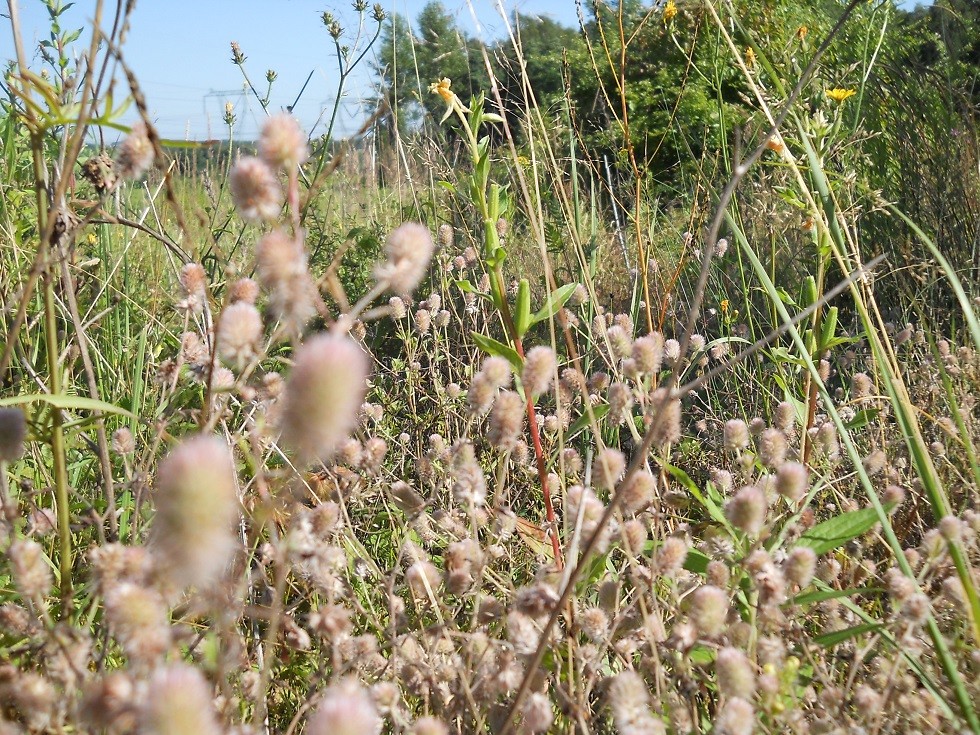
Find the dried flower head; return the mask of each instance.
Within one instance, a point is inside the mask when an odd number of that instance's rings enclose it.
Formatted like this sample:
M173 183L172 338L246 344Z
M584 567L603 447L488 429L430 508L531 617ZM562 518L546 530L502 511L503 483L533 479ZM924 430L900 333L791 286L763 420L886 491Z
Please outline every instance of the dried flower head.
M133 180L138 179L150 169L154 162L155 152L149 137L145 122L136 122L130 132L116 148L115 168L119 178Z
M256 308L250 302L240 301L227 306L221 313L218 329L218 347L222 358L239 369L243 368L256 354L263 328L261 316Z
M726 451L735 452L747 448L750 440L748 428L745 422L740 419L729 419L724 426L724 447Z
M52 582L52 574L44 555L42 547L37 543L28 539L18 539L11 544L6 551L11 563L11 569L16 587L24 599L35 600L46 595L50 589Z
M258 145L259 154L268 165L274 168L287 169L293 169L306 161L308 157L307 138L300 127L298 122L291 114L281 113L272 116L264 123Z
M151 735L185 735L190 732L199 735L219 735L221 730L213 709L210 686L198 669L179 663L158 669L147 684L147 694L139 713L139 731Z
M234 281L229 288L228 297L232 303L244 302L250 304L254 304L257 300L259 293L259 286L253 279L245 277Z
M748 658L741 650L730 646L721 649L716 656L715 667L719 690L728 699L736 697L747 700L751 700L755 691L755 676L752 665Z
M490 417L490 426L488 437L491 443L500 450L506 452L511 451L515 446L522 433L525 413L524 403L519 394L508 390L497 394Z
M751 735L755 730L755 713L751 704L742 698L732 698L727 701L716 717L713 730L714 735Z
M287 381L282 401L281 422L283 443L295 451L301 462L307 463L316 459L328 461L340 443L356 425L357 415L365 394L368 365L364 352L348 337L322 333L310 339L297 350L292 371Z
M734 526L750 536L754 536L760 532L765 522L767 507L766 497L763 491L756 485L742 487L725 505L725 515Z
M239 214L245 221L256 223L275 220L282 208L284 199L281 185L272 169L261 159L251 156L246 156L239 159L232 168L229 179L232 200Z
M424 276L434 250L434 245L429 229L419 223L404 223L390 233L386 242L386 261L377 265L375 269L375 277L379 282L386 283L391 290L399 295L408 295L416 288Z
M556 359L554 351L549 346L537 346L530 349L526 354L521 379L525 390L530 396L535 397L547 392L555 372L556 366Z
M625 670L617 675L609 684L607 698L612 711L615 728L620 735L666 735L666 726L651 713L649 689L639 674L632 670Z
M704 585L697 588L687 599L689 616L701 635L708 637L718 636L723 632L726 626L729 604L728 596L722 589L709 585Z
M786 462L779 467L776 474L775 490L783 497L793 502L799 501L806 494L808 487L808 471L805 465L797 462Z
M235 469L230 451L223 441L215 437L198 435L178 445L159 465L155 495L157 512L153 524L152 549L155 554L157 569L178 586L193 586L204 589L222 575L237 545L235 530L240 513L236 485Z
M594 483L599 489L610 490L614 489L626 466L626 460L624 454L617 449L608 446L598 453L594 466Z
M656 479L650 471L642 469L633 474L627 481L621 483L617 491L621 509L624 514L631 514L640 511L653 501L657 486Z

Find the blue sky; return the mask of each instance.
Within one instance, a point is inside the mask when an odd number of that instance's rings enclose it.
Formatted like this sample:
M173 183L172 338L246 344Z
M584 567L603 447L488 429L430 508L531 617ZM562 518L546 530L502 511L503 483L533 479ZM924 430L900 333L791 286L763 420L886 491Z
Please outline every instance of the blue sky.
M246 67L259 92L264 94L266 69L274 69L278 75L271 99L271 109L278 110L291 103L312 71L313 77L295 112L307 131L317 124L324 109L330 110L336 97L338 75L330 38L320 20L322 11L331 11L348 26L356 21L349 2L314 0L144 0L137 5L124 53L141 84L162 136L178 139L225 136L222 115L226 101L234 104L238 120L235 137L253 137L262 118L261 108L243 89L243 76L231 62L230 42L237 41L248 58ZM505 32L496 0L442 0L467 31L489 40ZM372 96L372 77L366 64L350 79L338 121L339 133L354 131L365 114L364 101ZM546 15L572 27L577 24L574 0L500 0L507 14L517 7L522 13ZM40 0L18 0L25 44L38 66L37 42L48 36L47 13ZM94 13L95 0L79 0L63 16L64 29L86 26ZM414 19L426 0L380 0L386 9ZM14 57L9 23L0 17L0 61ZM114 8L116 2L109 0L104 5ZM79 41L88 42L87 32Z
M222 117L226 101L234 103L238 119L235 136L252 137L261 121L262 110L253 98L243 92L243 76L231 62L230 42L237 41L247 57L246 68L258 91L264 94L266 69L274 69L278 74L270 104L275 111L292 103L310 73L314 74L295 112L307 130L315 125L324 108L331 108L336 95L338 76L332 41L319 17L328 10L347 24L357 24L350 3L311 0L141 0L133 16L132 29L124 47L125 58L136 73L162 136L173 139L224 137ZM444 5L468 31L493 38L505 30L492 0L486 0L443 0ZM350 80L338 123L341 132L354 130L365 115L363 101L372 96L370 69L366 65ZM18 0L25 44L31 54L48 34L47 11L39 0ZM544 14L569 25L576 25L574 0L504 0L508 12L516 7L525 13ZM79 0L63 16L63 28L81 28L94 16L95 0ZM380 0L385 8L414 19L426 0ZM0 60L14 57L9 22L0 17ZM87 32L79 40L88 43ZM34 62L41 65L35 51Z

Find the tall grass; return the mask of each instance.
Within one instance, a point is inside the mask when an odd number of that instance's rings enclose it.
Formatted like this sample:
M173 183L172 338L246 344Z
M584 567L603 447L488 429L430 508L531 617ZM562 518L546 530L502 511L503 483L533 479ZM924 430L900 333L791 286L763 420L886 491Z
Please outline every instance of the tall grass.
M980 371L975 285L914 216L881 195L878 164L893 151L914 155L866 109L879 78L888 8L849 3L822 29L786 31L790 43L759 36L751 16L728 4L648 8L646 23L695 23L712 52L687 59L705 80L737 73L747 112L736 121L718 94L723 148L705 148L681 119L668 133L691 155L670 185L647 174L631 138L626 13L591 44L592 73L616 80L610 138L625 140L624 156L612 162L579 127L575 105L539 105L512 28L522 95L502 97L489 52L482 57L490 83L484 97L461 99L447 80L419 91L450 111L441 128L399 132L377 159L397 162L398 180L363 171L377 115L350 141L309 140L290 116L271 113L260 138L210 151L172 148L156 134L124 58L127 5L99 3L75 64L67 35L45 76L27 66L15 1L7 4L18 51L2 113L0 462L0 729L12 732L309 732L978 733L980 602L976 387ZM123 128L106 93L112 68L120 68L144 118L113 152L94 149L95 128ZM909 300L903 274L929 259L951 296L942 308ZM334 31L342 83L380 36L383 14L348 47ZM873 232L903 233L902 248L884 248ZM931 154L916 162L938 181ZM850 96L841 79L862 79Z

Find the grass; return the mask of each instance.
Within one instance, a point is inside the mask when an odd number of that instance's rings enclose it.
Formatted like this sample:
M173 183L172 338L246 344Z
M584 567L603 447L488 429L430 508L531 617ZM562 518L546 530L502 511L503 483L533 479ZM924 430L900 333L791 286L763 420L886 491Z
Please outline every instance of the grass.
M64 176L96 151L79 145L104 118L99 77L73 77L67 47L47 79L18 66L8 78L0 184L0 325L4 334L0 404L0 728L14 732L399 732L980 733L979 473L975 393L980 374L980 331L972 275L958 266L967 242L943 243L878 190L884 155L911 155L898 133L861 116L882 62L883 8L838 10L801 67L790 44L763 37L730 6L708 4L670 21L697 20L718 47L688 60L697 78L719 79L735 70L752 105L733 146L703 153L680 119L669 135L691 155L668 185L644 173L625 103L606 136L624 135L624 156L608 165L567 104L498 111L499 98L464 100L443 85L433 99L451 112L443 128L399 134L384 178L363 169L371 138L308 142L288 117L271 116L259 142L202 151L164 148L148 122L113 153L120 179L103 186ZM842 44L852 44L863 86L853 98L835 102L824 88L844 72ZM926 271L953 294L944 308L910 299L908 271ZM591 50L590 69L601 78L628 41L623 25ZM80 69L98 69L115 54L115 36L89 47ZM245 180L239 157L258 153L274 184ZM345 75L379 37L369 33L349 60L337 49ZM608 100L630 100L626 76L614 74ZM878 234L899 232L907 239L884 253ZM265 199L276 205L255 222L246 215ZM917 162L939 180L931 149Z

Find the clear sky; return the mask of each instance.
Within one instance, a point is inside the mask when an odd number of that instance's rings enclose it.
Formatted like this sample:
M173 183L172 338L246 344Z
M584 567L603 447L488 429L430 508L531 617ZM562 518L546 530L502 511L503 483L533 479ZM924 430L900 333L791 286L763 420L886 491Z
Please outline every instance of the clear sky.
M224 137L223 113L226 101L234 103L237 117L236 137L253 137L263 114L255 98L244 92L242 73L231 62L230 42L237 41L247 57L246 70L261 95L266 93L266 70L273 69L279 74L271 96L270 110L279 110L292 103L312 71L310 82L294 112L308 131L318 122L324 109L329 114L337 94L338 74L332 40L321 22L321 13L330 11L355 33L357 19L350 3L326 0L140 0L134 13L131 31L123 50L128 65L135 71L161 134L171 139ZM505 31L493 0L442 0L448 11L458 16L461 27L490 40ZM354 131L365 115L364 101L372 96L372 75L366 62L349 81L337 125L341 133ZM47 12L40 0L18 0L25 46L39 68L38 42L49 35ZM577 24L574 0L504 0L507 13L516 7L523 13L544 14L573 27ZM81 28L92 19L96 0L77 0L63 17L63 28ZM10 25L6 18L6 2L0 8L0 61L14 57ZM414 19L426 0L381 0L382 7ZM88 31L78 41L88 48ZM104 3L114 9L114 0ZM371 52L364 62L374 60Z
M227 101L234 104L237 116L236 137L253 138L263 114L254 97L244 91L242 74L231 62L230 42L237 41L247 57L246 69L260 93L264 95L266 70L273 69L279 74L272 93L270 109L279 110L291 104L312 71L310 82L295 112L307 130L324 125L323 112L331 110L337 93L338 73L331 40L320 19L323 11L330 11L346 25L357 24L350 2L330 0L140 0L133 16L132 29L124 48L125 58L139 80L162 136L175 139L224 137L223 112ZM505 33L498 0L441 0L468 32L488 40ZM338 119L338 133L352 132L365 117L365 101L372 96L372 76L367 63L350 79ZM516 8L523 13L545 15L572 27L577 25L575 0L499 0L507 14ZM16 0L20 11L24 41L38 67L37 43L48 36L47 12L40 0ZM81 28L93 17L96 0L77 0L63 17L63 28ZM7 3L0 3L0 61L14 57L10 23L5 19ZM414 19L426 0L380 0L386 10ZM78 40L88 46L88 31ZM106 0L105 6L115 8L115 0Z

